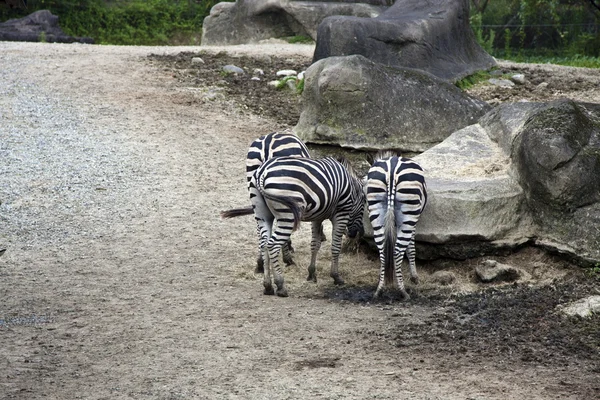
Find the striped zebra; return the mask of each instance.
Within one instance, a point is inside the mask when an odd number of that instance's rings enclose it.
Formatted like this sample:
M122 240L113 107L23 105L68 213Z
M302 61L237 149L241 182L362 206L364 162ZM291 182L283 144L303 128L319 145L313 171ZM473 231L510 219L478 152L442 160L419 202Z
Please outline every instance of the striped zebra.
M307 279L316 282L316 257L321 244L321 232L322 222L328 218L333 224L331 276L336 284L344 284L338 273L338 266L342 237L346 229L350 238L363 233L362 217L365 203L365 196L362 183L345 160L337 160L330 158L319 160L305 158L281 157L268 160L260 166L251 179L250 192L252 207L260 232L259 246L262 250L265 261L264 276L264 294L275 295L271 278L272 268L278 296L284 297L288 296L278 258L281 247L288 241L291 234L299 225L301 221L312 221L311 260L308 270L309 274ZM245 214L247 210L232 210L235 215L225 214L225 218Z
M306 146L296 135L289 133L282 133L274 132L260 137L252 142L247 152L246 165L246 174L249 190L251 180L254 173L265 161L272 158L285 156L310 158L310 154ZM293 250L290 239L282 248L284 262L289 265L294 263L292 255ZM258 253L256 271L258 273L264 272L264 262L261 249L259 248ZM259 235L261 234L257 225L257 231Z
M367 175L367 199L369 215L374 230L374 239L379 251L381 265L378 285L373 297L377 298L385 285L393 284L394 280L404 299L410 298L404 287L401 267L405 252L408 258L411 281L418 284L418 278L415 262L415 229L420 215L425 207L427 200L426 185L422 168L413 160L400 157L390 152L384 152L377 155L375 160Z
M296 135L289 133L282 133L274 132L260 137L252 142L247 152L246 165L246 175L249 188L250 182L254 173L262 164L265 161L272 158L286 156L311 158L310 154L306 146Z

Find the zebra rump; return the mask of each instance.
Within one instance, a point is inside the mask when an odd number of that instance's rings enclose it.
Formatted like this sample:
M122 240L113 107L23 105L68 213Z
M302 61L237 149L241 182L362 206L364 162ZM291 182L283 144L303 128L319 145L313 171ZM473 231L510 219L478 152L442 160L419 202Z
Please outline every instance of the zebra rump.
M260 137L252 142L248 150L246 161L246 176L249 184L255 171L267 160L278 157L299 157L310 158L310 154L306 146L296 135L289 133L282 133L274 132Z
M343 234L348 230L348 236L353 237L363 230L362 221L365 199L362 182L354 173L347 162L328 158L317 160L309 158L285 157L268 159L257 169L250 182L250 196L259 230L259 245L264 256L264 280L265 294L274 294L270 274L271 268L274 272L278 296L287 296L282 271L279 266L278 255L283 244L287 243L292 232L297 229L301 221L312 221L311 262L308 269L309 275L307 279L316 282L316 257L321 243L322 223L326 218L332 221L332 261L330 275L336 284L342 284L343 280L339 277L338 262Z
M427 202L426 186L422 168L413 160L401 157L389 152L384 152L377 155L376 159L369 171L367 177L367 199L370 219L373 227L375 242L379 250L381 264L380 281L376 292L376 296L384 285L392 284L395 277L403 295L408 296L405 291L402 277L401 264L405 254L408 259L412 279L416 282L418 278L416 272L415 263L414 240L415 230L419 217Z

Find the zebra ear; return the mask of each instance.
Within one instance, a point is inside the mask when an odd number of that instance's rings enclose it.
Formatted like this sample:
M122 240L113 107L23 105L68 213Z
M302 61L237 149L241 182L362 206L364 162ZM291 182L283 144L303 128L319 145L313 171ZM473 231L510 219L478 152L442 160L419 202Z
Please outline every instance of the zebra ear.
M365 158L369 166L373 165L375 159L372 153L368 152L365 153Z

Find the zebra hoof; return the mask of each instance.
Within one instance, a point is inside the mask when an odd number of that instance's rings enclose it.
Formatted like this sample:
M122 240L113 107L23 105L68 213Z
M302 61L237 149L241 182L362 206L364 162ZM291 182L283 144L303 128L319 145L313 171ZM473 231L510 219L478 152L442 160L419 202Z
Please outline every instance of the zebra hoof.
M345 283L345 281L341 278L338 276L332 276L335 285L344 285Z
M410 279L412 283L416 285L419 284L419 280L418 276L412 276Z
M411 300L410 299L410 295L405 291L407 290L400 290L400 295L403 301Z
M282 297L288 297L288 294L287 289L278 289L277 292L277 296Z
M315 284L317 281L317 279L316 274L309 274L308 278L307 276L307 281L313 281Z
M273 287L265 287L263 293L265 295L274 295L275 293Z

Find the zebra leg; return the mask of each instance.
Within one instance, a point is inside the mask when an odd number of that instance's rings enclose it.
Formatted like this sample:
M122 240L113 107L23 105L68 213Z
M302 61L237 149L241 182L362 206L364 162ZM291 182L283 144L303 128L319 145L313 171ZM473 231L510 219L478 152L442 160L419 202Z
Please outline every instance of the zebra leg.
M267 250L267 244L272 232L274 217L261 194L253 187L251 187L251 201L254 208L255 219L257 223L257 228L259 235L259 246L263 261L264 261L263 277L264 293L266 295L273 295L275 294L271 278L271 265Z
M409 263L409 270L411 277L411 282L415 284L419 284L419 280L416 268L415 258L416 254L415 245L415 233L413 233L412 237L407 249L407 256Z
M332 253L332 261L330 275L333 278L336 285L343 285L344 283L343 279L340 278L338 268L339 260L339 256L341 251L342 239L348 223L349 217L348 215L336 215L332 220L332 231L333 229L331 249Z
M287 297L288 293L285 287L283 273L279 261L279 254L282 248L290 239L294 226L294 217L291 211L286 211L285 206L277 201L269 201L270 209L274 210L275 219L273 232L267 243L267 247L269 255L269 260L273 269L275 285L277 286L276 294L281 297Z
M402 273L402 264L407 247L410 245L412 235L411 231L415 228L404 223L397 229L397 237L394 254L395 264L395 278L396 284L404 300L410 299L410 297L406 291Z
M286 266L292 265L295 264L292 253L293 253L293 250L291 246L291 240L290 240L283 244L282 249L283 256L283 260Z
M308 273L307 281L317 282L316 269L316 264L317 254L320 248L321 244L321 238L320 233L322 230L322 221L313 221L311 225L311 231L312 235L311 244L311 261L308 269L309 275Z
M267 243L269 261L273 269L275 284L277 287L276 295L282 297L287 297L288 293L286 289L282 270L279 263L279 254L281 249L289 239L289 235L291 234L291 228L288 233L287 228L277 226L277 227Z
M262 255L262 259L264 260L263 281L264 289L263 294L268 295L274 295L275 293L272 283L271 274L271 264L268 249L268 240L270 236L271 232L271 224L263 221L259 221L259 225L261 233L260 238L260 247Z
M257 232L259 239L259 243L258 254L256 264L255 273L264 273L264 265L263 250L261 246L260 245L261 235L260 231L260 227L257 223Z
M386 263L384 249L383 250L384 242L377 243L377 239L376 242L379 251L380 259L380 269L378 285L374 294L373 297L375 299L379 297L385 285L385 267Z
M321 224L320 231L320 238L321 242L323 242L327 241L327 238L324 232L323 227Z

